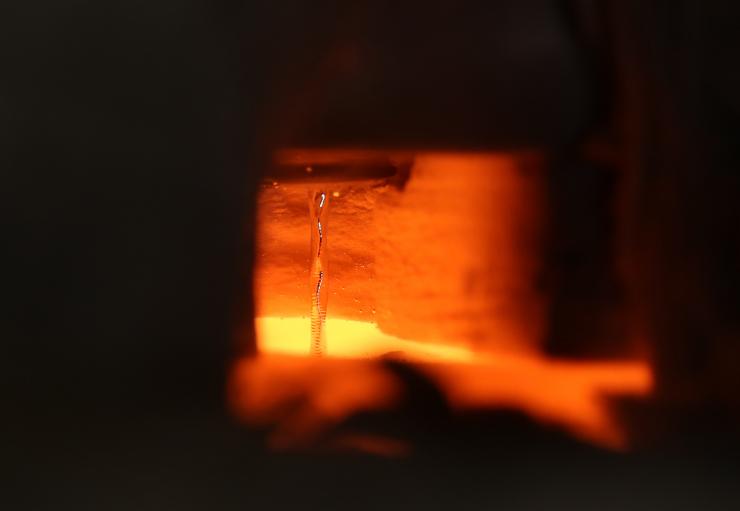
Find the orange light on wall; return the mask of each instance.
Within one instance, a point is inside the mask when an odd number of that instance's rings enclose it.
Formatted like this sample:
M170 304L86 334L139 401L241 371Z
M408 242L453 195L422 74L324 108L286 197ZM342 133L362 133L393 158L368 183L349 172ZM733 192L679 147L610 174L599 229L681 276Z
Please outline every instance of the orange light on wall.
M273 180L264 186L258 202L257 264L255 269L256 327L259 356L238 363L234 379L234 402L238 415L253 423L274 425L273 440L279 446L307 445L319 432L361 410L392 409L401 391L399 383L377 359L388 354L413 365L442 391L453 410L501 407L520 409L536 419L564 427L578 437L613 448L625 448L627 439L610 415L605 396L648 394L653 384L648 366L641 362L564 362L543 357L540 347L546 328L547 301L537 285L541 264L543 184L542 166L534 155L423 152L400 155L345 151L295 151L278 154L278 164L287 161L306 174L297 179ZM313 169L362 168L361 161L408 162L408 174L342 181L340 172L321 182ZM312 300L315 307L320 292L326 301L320 355L312 336ZM315 201L317 189L331 198L318 224L310 217L309 198ZM316 279L315 243L311 243L312 229L322 242L321 280ZM302 403L289 412L286 403ZM331 167L319 167L311 162L330 163Z

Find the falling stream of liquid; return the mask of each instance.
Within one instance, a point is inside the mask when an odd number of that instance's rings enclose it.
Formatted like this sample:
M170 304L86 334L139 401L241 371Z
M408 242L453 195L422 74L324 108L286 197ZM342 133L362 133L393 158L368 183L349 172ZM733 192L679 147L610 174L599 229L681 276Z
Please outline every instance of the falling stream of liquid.
M327 278L328 259L327 254L327 219L329 194L321 190L309 192L309 204L311 220L311 251L310 274L312 295L311 304L311 345L310 350L312 355L319 356L323 355L325 350L325 331L326 311L328 299Z

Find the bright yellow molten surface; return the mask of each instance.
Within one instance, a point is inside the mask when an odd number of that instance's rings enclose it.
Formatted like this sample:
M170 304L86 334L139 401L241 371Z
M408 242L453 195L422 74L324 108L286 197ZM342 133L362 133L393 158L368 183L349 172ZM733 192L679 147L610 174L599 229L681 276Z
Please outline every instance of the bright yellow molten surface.
M326 320L326 351L325 356L339 358L372 358L391 353L396 358L420 361L472 362L476 357L475 353L463 347L453 346L406 340L381 332L375 324L361 321L331 318ZM309 355L310 343L309 337L310 327L310 317L262 317L255 320L258 347L260 352L288 355Z

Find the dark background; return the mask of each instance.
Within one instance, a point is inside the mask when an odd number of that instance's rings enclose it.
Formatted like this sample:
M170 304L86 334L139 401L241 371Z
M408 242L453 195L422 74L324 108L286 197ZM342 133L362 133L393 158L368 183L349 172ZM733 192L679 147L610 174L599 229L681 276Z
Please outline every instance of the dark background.
M204 2L188 0L143 2L5 2L0 8L0 166L1 281L2 473L4 509L220 509L345 508L581 509L730 508L737 499L739 246L738 235L740 76L736 64L740 10L732 1L519 2ZM550 353L575 357L627 353L624 329L639 328L649 339L660 391L650 403L622 403L619 409L641 440L634 455L606 454L505 411L453 418L434 388L408 368L394 367L408 387L409 402L392 417L360 417L359 421L411 435L417 453L405 461L330 454L272 454L263 447L262 434L234 425L225 410L224 389L229 359L251 349L249 283L253 194L271 147L284 144L358 145L544 150L552 157L549 269L542 284L554 299ZM574 338L599 339L586 344L571 344Z

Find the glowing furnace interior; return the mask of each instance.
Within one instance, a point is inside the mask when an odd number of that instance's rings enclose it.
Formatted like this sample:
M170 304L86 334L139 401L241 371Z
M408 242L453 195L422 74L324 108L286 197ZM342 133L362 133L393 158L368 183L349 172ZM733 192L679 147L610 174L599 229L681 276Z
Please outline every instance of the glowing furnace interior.
M543 166L535 155L516 154L419 152L414 154L386 154L346 151L290 151L279 154L278 160L292 162L299 175L266 180L259 195L255 287L258 357L243 362L237 372L236 404L243 417L254 422L282 422L281 442L309 441L315 432L360 410L392 407L401 391L375 360L384 355L412 363L438 386L455 410L502 406L520 409L537 419L563 427L578 436L613 448L625 447L628 442L603 399L611 395L647 395L652 385L648 366L640 360L564 362L543 356L541 347L547 328L547 299L540 286L544 217ZM354 173L351 179L321 178L316 161L358 168L367 160L387 160L395 172L380 177ZM298 397L309 403L296 418L275 412Z

